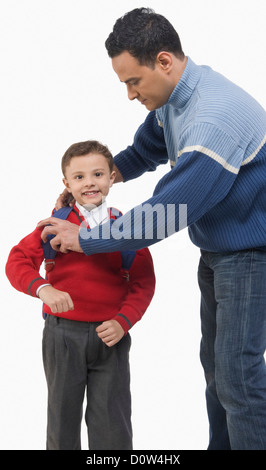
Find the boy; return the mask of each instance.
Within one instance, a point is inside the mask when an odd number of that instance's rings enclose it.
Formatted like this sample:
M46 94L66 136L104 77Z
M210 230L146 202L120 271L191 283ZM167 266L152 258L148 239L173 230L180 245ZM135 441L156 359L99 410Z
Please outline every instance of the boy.
M43 336L43 358L48 390L47 450L77 450L81 449L80 432L84 394L87 389L87 405L85 418L88 429L89 448L99 450L132 449L130 378L128 358L131 339L127 331L143 316L154 294L155 280L152 260L148 249L138 250L128 274L122 269L121 252L88 256L82 253L58 253L53 261L47 261L47 280L40 275L39 270L44 258L40 227L36 229L11 250L6 266L6 274L12 285L18 290L39 298L43 301L46 318ZM63 181L69 193L73 194L75 205L67 218L72 223L92 228L115 216L115 212L107 208L105 199L114 180L113 159L107 147L96 141L87 141L72 145L65 153L62 160Z

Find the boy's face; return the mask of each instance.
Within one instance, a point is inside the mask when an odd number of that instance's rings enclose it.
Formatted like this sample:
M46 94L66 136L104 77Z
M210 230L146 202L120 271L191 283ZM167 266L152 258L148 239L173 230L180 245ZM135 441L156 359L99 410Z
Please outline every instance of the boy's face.
M63 181L67 189L73 196L76 201L83 206L90 208L101 205L105 198L108 194L109 190L113 183L115 178L115 172L110 173L110 170L107 159L101 154L88 154L88 155L73 157L65 170L65 175Z

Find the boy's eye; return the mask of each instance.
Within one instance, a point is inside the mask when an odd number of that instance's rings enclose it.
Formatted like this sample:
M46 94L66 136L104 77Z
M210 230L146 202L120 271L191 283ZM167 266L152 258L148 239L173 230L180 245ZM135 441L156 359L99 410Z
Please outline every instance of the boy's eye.
M79 179L78 180L83 178L83 176L81 175L77 175L76 174L75 179Z
M95 176L98 177L102 176L102 173L101 172L97 172L96 171Z

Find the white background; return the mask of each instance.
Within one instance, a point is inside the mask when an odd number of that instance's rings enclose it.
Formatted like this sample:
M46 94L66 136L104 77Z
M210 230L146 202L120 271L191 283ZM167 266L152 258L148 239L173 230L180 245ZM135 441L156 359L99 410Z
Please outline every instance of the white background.
M149 6L167 17L179 33L185 53L197 63L209 65L243 87L265 106L265 22L266 0L166 0L162 1L152 0L146 4L141 1L73 0L0 0L0 35L1 63L0 85L1 163L1 191L2 213L0 271L1 308L0 351L1 370L0 399L0 449L45 449L46 407L46 385L42 366L41 345L43 322L41 315L41 302L14 290L6 279L4 269L9 251L20 239L33 230L39 220L49 216L58 195L62 190L60 160L66 149L74 142L89 139L97 139L108 145L114 155L131 143L136 130L148 112L136 102L129 102L124 88L113 71L104 44L116 19L135 7ZM132 331L131 363L133 408L134 449L207 449L208 429L204 394L205 384L199 358L200 329L199 314L199 295L196 278L199 252L189 241L186 232L181 232L151 248L157 276L157 291L152 303L144 318ZM129 183L116 185L112 190L108 202L124 212L150 196L157 181L169 168L164 165L156 172ZM83 449L87 448L86 430L82 430Z

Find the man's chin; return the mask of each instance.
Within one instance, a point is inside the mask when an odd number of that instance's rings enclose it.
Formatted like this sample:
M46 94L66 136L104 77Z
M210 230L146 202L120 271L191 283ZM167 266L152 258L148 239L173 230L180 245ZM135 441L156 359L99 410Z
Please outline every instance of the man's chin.
M142 104L146 107L146 109L149 111L154 111L160 107L158 106L156 106L149 102L145 103Z

